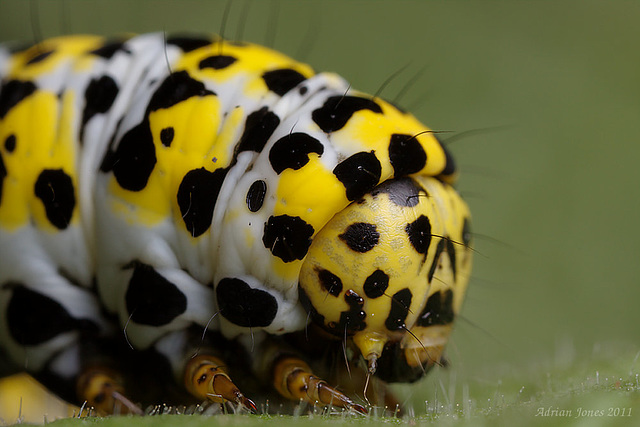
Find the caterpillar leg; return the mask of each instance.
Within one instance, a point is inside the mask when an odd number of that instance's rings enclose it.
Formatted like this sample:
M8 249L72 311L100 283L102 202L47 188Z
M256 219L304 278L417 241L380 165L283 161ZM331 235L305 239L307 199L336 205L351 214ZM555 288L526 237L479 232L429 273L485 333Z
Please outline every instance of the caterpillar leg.
M185 385L188 391L195 396L203 400L209 400L214 402L223 403L229 401L249 410L253 413L257 413L257 408L254 402L246 397L231 380L222 361L218 357L207 355L200 355L191 359L187 364L185 370Z
M273 384L277 391L283 396L289 399L296 400L301 400L313 404L330 405L352 410L361 414L367 414L367 410L363 406L353 402L349 397L332 387L325 381L313 374L308 364L298 357L294 356L283 356L274 362L273 371Z
M79 377L77 383L77 393L79 400L86 402L88 406L95 408L99 414L129 414L142 415L143 413L141 409L133 403L125 396L124 389L120 376L114 371L107 368L95 367L91 367L86 369Z

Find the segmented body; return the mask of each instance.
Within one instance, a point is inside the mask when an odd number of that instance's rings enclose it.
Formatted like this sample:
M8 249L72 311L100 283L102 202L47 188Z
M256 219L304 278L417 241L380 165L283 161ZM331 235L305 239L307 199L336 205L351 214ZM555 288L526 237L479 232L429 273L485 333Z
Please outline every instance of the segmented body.
M409 381L421 376L422 365L436 363L461 303L471 265L467 207L450 185L456 172L452 159L435 135L413 117L382 100L356 92L339 76L315 71L276 52L256 45L201 38L165 38L160 33L116 41L87 36L53 38L21 52L0 48L0 314L0 343L6 358L27 368L69 400L77 373L100 356L97 349L127 347L160 353L179 378L186 359L209 333L218 336L211 344L231 348L235 338L252 337L251 348L273 336L294 336L312 321L339 341L351 337L365 358L369 350L379 356L379 376L388 381ZM253 377L263 356L250 353L247 375ZM311 346L306 357L318 359ZM283 339L289 346L298 339Z

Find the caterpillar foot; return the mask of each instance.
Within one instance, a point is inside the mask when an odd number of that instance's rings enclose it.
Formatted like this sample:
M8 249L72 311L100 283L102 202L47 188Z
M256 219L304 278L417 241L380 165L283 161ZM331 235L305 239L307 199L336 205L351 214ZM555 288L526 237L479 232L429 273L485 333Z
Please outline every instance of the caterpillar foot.
M185 385L188 391L193 395L203 400L207 400L223 404L227 402L231 402L249 410L251 413L257 413L257 408L254 402L247 398L231 380L226 371L224 365L221 360L212 356L203 355L192 358L187 364L185 370Z
M277 360L274 365L273 372L273 384L277 391L283 396L289 399L296 400L302 400L311 404L330 405L351 410L364 415L368 413L365 407L352 401L349 397L332 387L325 381L313 375L311 369L304 361L297 357L291 356L286 356Z
M95 408L98 413L102 415L121 414L127 414L142 415L143 411L124 395L124 390L119 375L115 372L107 368L97 367L92 367L85 370L79 377L77 383L77 392L79 400L86 403L89 407Z

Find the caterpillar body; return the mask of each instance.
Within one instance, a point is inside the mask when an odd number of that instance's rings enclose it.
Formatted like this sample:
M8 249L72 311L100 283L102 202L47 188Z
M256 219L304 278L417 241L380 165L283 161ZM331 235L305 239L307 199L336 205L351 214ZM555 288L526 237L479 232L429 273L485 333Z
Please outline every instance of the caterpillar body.
M282 398L367 412L347 395L361 392L368 382L412 382L439 362L464 296L471 267L470 210L452 186L457 172L452 157L433 133L411 115L380 99L355 91L335 73L320 73L279 53L254 44L226 41L216 37L171 37L149 34L116 40L90 36L69 36L46 40L24 50L0 48L0 359L26 370L69 402L87 402L103 412L139 410L132 402L188 401L189 396L256 410L252 397ZM384 404L386 398L372 395L370 401Z

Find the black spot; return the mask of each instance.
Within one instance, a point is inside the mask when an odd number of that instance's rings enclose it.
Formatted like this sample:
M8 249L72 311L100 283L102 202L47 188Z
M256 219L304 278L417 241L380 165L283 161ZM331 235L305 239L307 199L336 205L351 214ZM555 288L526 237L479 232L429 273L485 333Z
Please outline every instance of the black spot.
M198 237L208 230L211 224L218 195L228 170L226 169L218 169L213 172L209 172L204 168L200 168L189 171L183 179L179 187L177 195L177 199L185 226L193 237Z
M147 112L155 111L159 109L168 108L192 97L197 96L202 97L210 95L215 95L215 93L206 89L203 83L190 77L186 71L181 71L169 74L154 93L148 105Z
M177 286L158 273L152 266L136 262L134 266L134 270L127 289L125 298L127 310L132 321L140 324L152 326L162 326L168 324L187 310L187 299Z
M339 235L339 238L346 243L349 248L356 252L363 253L367 252L374 248L378 244L380 235L377 231L374 224L359 222L361 223L354 223L348 226L344 233Z
M376 196L379 194L387 194L391 202L399 206L406 207L415 207L419 202L419 197L424 196L428 196L427 192L413 180L409 178L403 178L399 179L394 179L386 181L375 188L372 192L372 196Z
M318 269L318 278L323 288L330 294L336 297L338 297L342 291L343 285L341 279L337 276L329 271L325 269Z
M313 111L312 116L313 121L326 133L334 132L343 128L355 112L360 110L367 109L376 113L382 113L381 107L377 103L370 99L361 97L344 95L346 96L335 96L329 97L322 107Z
M324 322L324 316L318 313L318 312L311 302L311 301L303 287L299 284L298 288L299 294L299 300L301 304L310 317L313 322L322 327L325 327Z
M65 173L62 169L50 170L52 169L45 169L39 175L34 187L35 195L43 202L47 218L52 225L61 230L67 228L72 217L76 201L74 185L70 176Z
M2 85L0 88L0 119L4 118L8 111L10 110L21 101L36 91L36 87L34 83L30 82L25 82L17 80L10 80Z
M443 170L439 173L444 176L450 176L455 174L457 167L454 158L446 148L443 142L438 138L434 135L435 139L437 140L441 147L445 155L445 166Z
M139 191L144 189L155 166L157 159L149 122L145 119L142 123L129 130L122 138L115 152L109 150L105 156L100 169L105 172L112 170L119 185L124 189L131 191Z
M334 168L333 173L345 187L348 200L352 201L361 197L378 184L381 176L381 165L373 151L371 152L360 152L353 155L341 162Z
M377 269L366 279L363 288L365 293L368 298L377 298L382 296L388 287L389 283L389 276L381 270Z
M416 325L419 326L446 325L452 323L454 320L455 314L453 308L453 291L449 289L443 292L436 292L428 298L426 305L417 320Z
M200 61L199 65L199 69L204 69L209 68L217 70L223 69L228 67L237 61L236 57L225 55L213 55L215 56L210 56Z
M311 237L314 233L314 228L299 217L294 217L286 215L270 216L264 227L263 242L265 247L271 251L273 255L278 257L285 262L290 262L296 260L302 260L306 255L311 243Z
M441 255L445 250L445 244L444 239L441 239L438 243L436 247L436 249L433 261L428 274L428 282L430 283L432 280L435 273L437 267L439 263L439 259Z
M25 65L31 65L40 62L44 60L51 55L55 51L43 51L45 52L40 52L36 55L28 60Z
M393 331L405 328L405 320L408 315L412 297L412 293L407 287L393 294L390 311L385 323L386 329Z
M469 218L465 218L463 224L462 237L465 248L470 248L471 241L472 239L472 235L471 226Z
M94 55L99 56L105 59L111 59L118 51L122 51L125 53L130 54L131 52L126 49L123 42L111 42L101 47L89 52L89 53Z
M344 334L351 335L363 330L366 328L366 313L362 310L365 300L352 290L347 290L344 295L345 302L349 305L349 309L341 313L339 323L332 328L334 333L339 336L344 336Z
M246 282L237 278L223 278L217 285L216 291L218 306L223 317L236 325L244 327L264 327L269 326L276 317L278 306L276 298L268 292L263 290L251 288Z
M171 147L170 146L174 138L174 128L170 126L169 127L163 128L160 133L160 140L163 146L167 147Z
M399 177L417 173L425 167L427 158L425 151L415 136L403 134L393 134L390 139L389 152L390 162L394 169L394 176Z
M261 152L269 138L280 123L279 117L265 106L259 110L252 113L247 117L243 134L240 139L237 146L236 155L241 152L246 151L250 151Z
M292 69L280 69L276 70L268 71L261 75L269 90L281 96L282 96L302 82L307 79L302 74Z
M140 191L145 187L156 163L155 149L148 119L148 114L152 111L170 107L194 96L201 96L216 95L212 92L205 89L204 84L191 78L186 71L182 71L170 74L153 94L146 111L145 117L142 122L128 131L122 138L115 152L110 148L104 156L100 169L104 172L113 171L118 183L121 187L130 191Z
M212 42L211 40L199 38L189 37L181 37L177 36L175 37L171 37L166 40L167 45L173 45L179 47L182 51L186 53L211 44Z
M26 346L42 344L57 336L75 330L94 331L98 328L89 320L73 318L67 310L57 301L47 296L29 289L23 285L10 283L5 286L13 291L9 300L6 311L6 319L9 331L12 337L18 344Z
M450 263L452 270L454 282L456 279L457 270L456 261L456 257L455 248L453 242L447 237L443 237L439 242L436 248L434 259L429 271L428 276L428 280L430 283L432 279L439 264L440 257L444 252L449 258Z
M411 223L408 223L405 228L405 232L407 233L410 242L416 251L421 254L426 254L429 248L432 236L431 233L431 225L429 219L424 215L420 215L420 217Z
M246 200L247 206L250 212L256 212L262 207L264 200L266 194L267 188L266 182L262 180L258 180L253 182L249 189L247 193Z
M111 107L119 92L118 85L112 77L104 75L99 78L92 79L88 85L84 95L85 103L80 131L80 142L83 143L85 127L87 123L94 115L106 113Z
M11 134L5 139L4 146L6 150L10 153L14 151L16 147L16 138L15 134Z
M310 153L315 153L321 156L324 151L324 146L315 138L305 133L296 132L285 136L276 141L270 150L269 155L270 164L276 173L279 174L286 169L298 170L308 163Z
M446 238L446 251L449 258L450 264L452 271L453 278L454 282L456 280L457 272L456 253L455 248L453 241L450 238Z
M301 95L305 95L308 91L308 87L304 86L301 86L299 89L299 94Z
M426 363L424 366L412 366L408 364L406 359L405 350L401 345L400 341L386 343L381 356L378 360L378 367L375 375L383 381L390 383L412 383L422 378L434 365Z
M0 152L0 203L1 205L3 192L4 180L7 175L7 171L4 162L2 154Z

